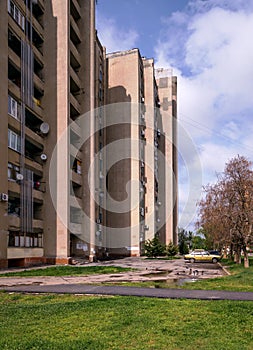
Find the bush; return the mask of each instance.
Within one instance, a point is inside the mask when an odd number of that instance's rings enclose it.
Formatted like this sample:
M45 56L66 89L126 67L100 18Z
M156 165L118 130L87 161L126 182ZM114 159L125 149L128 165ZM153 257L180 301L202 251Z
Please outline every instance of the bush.
M166 251L166 246L160 242L159 238L156 236L151 240L147 240L144 245L145 253L147 257L156 257L160 256L165 255Z
M170 242L167 247L166 250L166 252L167 256L172 257L170 256L175 256L178 252L178 247L171 242Z
M183 255L184 255L189 253L189 249L187 243L185 241L181 241L183 242L180 242L179 247L179 253Z

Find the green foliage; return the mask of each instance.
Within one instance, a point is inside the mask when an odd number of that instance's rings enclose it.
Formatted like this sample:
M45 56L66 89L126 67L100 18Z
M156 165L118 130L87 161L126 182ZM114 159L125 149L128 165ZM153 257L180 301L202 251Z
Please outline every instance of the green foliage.
M161 242L157 236L156 236L151 240L147 240L144 245L145 253L147 257L156 257L165 255L166 251L166 246L163 244Z
M193 251L195 249L207 249L206 244L206 239L198 235L194 235L192 238L192 247Z
M166 248L166 252L167 256L171 256L169 257L175 256L178 252L178 247L175 245L170 241L170 242Z
M183 229L179 229L178 238L178 245L179 253L183 255L189 253L188 242L188 238L189 238L187 233L188 232Z
M189 248L190 250L199 249L205 249L212 248L212 246L209 247L206 237L199 230L196 235L191 231L187 232L187 231L183 229L179 229L178 238L179 246L179 250L180 254L184 255L189 253Z
M179 349L190 350L194 349L203 350L223 349L236 350L252 349L253 337L252 329L253 325L252 302L183 300L177 300L134 297L94 297L66 295L21 295L0 293L0 350L79 350L83 349L90 350L126 350Z

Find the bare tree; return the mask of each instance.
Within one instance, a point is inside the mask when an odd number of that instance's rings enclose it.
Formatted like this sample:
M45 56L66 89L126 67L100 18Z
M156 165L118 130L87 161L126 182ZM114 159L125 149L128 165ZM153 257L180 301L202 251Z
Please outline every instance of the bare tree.
M234 251L236 263L241 263L241 251L243 251L244 257L244 266L249 267L247 247L253 242L253 231L252 227L253 219L253 179L252 162L248 161L244 156L238 156L230 160L225 166L224 173L218 176L216 184L204 187L205 197L199 203L199 219L197 223L198 227L201 227L213 244L225 247L229 246Z

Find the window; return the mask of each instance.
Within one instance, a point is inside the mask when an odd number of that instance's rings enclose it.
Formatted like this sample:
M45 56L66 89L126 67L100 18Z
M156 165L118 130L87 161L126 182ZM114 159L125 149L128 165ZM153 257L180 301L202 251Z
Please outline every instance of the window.
M20 168L11 163L8 163L8 180L12 180L16 181L17 179L17 174L21 173L20 172Z
M26 236L18 231L9 231L9 239L8 246L11 247L31 247L38 248L43 247L43 237L42 233L32 233L26 234Z
M8 208L8 215L11 215L19 217L20 215L20 199L16 197L10 197L9 195Z
M8 130L8 147L18 152L21 152L21 148L20 135L16 134L16 133L9 129Z
M10 115L18 120L20 120L20 106L16 100L12 97L9 94L8 97L8 112Z
M16 6L12 0L8 0L8 11L9 13L19 26L24 30L25 26L25 19L18 7Z

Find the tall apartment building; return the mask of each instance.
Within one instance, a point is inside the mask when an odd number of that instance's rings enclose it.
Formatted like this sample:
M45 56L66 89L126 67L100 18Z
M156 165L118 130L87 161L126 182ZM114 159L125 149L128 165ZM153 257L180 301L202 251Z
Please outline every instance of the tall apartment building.
M164 120L163 105L165 111L168 103L174 103L167 112L176 115L176 79L169 77L167 86L160 78L155 79L153 60L142 59L137 49L106 56L105 49L98 39L95 28L95 0L2 0L0 4L0 34L1 38L0 63L0 103L1 107L0 136L0 267L17 266L44 263L69 263L72 257L100 258L110 255L138 255L142 252L145 239L152 238L156 231L164 241L175 240L173 235L176 218L176 211L169 224L162 225L167 209L175 184L163 185L162 179L168 179L162 155L175 165L176 153L163 137ZM114 106L120 102L127 103L119 120L114 120ZM114 150L113 143L119 139L125 139L124 147ZM160 108L159 95L164 85ZM122 204L119 214L114 208ZM167 194L163 200L162 192Z
M97 77L104 79L104 67L97 62L104 61L103 49L96 36L95 25L95 2L91 0L53 0L49 1L39 0L7 0L0 2L1 65L0 72L2 77L0 87L1 119L0 137L1 149L0 166L2 170L0 176L0 266L25 265L43 262L60 263L67 263L70 256L78 252L78 238L88 237L87 242L95 244L90 237L95 237L95 224L85 228L80 217L84 211L95 221L96 210L93 199L89 195L87 188L87 179L85 175L95 151L95 137L91 137L82 148L81 142L82 126L78 117L84 113L90 111L103 102L104 95L99 91L104 89L102 81L98 88ZM61 146L56 152L60 159L50 167L50 159L56 145L62 137ZM92 136L95 121L91 118L84 124ZM90 244L87 248L88 255L94 251ZM67 128L69 137L62 138ZM80 252L85 253L83 244ZM99 95L99 102L95 98Z
M137 255L142 254L145 240L151 238L156 234L160 237L161 241L167 244L171 241L176 244L177 206L176 196L177 188L177 170L175 128L176 108L176 77L167 76L167 89L160 91L163 87L159 79L155 77L154 63L153 59L146 59L141 57L138 49L133 49L128 51L112 53L107 55L108 83L107 104L121 104L119 122L115 125L107 128L106 135L107 144L115 142L116 146L112 149L115 154L119 151L118 145L119 139L124 145L124 152L122 152L122 159L117 161L112 167L107 166L107 186L108 196L112 197L119 203L126 201L124 213L110 211L110 205L107 201L107 234L109 242L110 254ZM171 110L166 109L165 100L174 106ZM172 95L172 81L174 83ZM118 116L116 111L115 122Z

